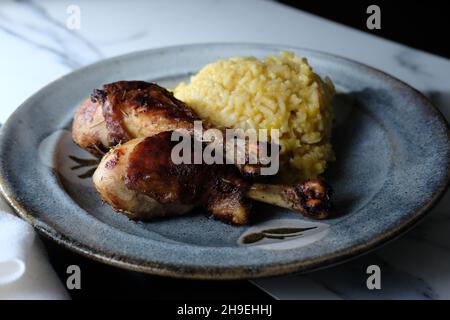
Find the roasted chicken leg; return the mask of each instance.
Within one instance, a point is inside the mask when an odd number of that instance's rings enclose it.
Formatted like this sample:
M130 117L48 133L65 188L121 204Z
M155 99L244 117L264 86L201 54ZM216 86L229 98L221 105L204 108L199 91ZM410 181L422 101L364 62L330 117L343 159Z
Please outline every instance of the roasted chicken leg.
M149 137L161 132L183 129L196 134L194 130L194 121L202 121L188 105L174 97L172 93L156 84L139 81L121 81L104 85L101 90L94 90L91 98L84 101L79 108L74 117L72 129L73 140L81 147L98 156L102 156L111 148L120 143L124 143L135 138ZM243 152L245 157L244 163L234 162L243 174L254 176L259 174L261 166L257 163L252 164L248 160L251 153L258 158L259 144L252 144L246 141L244 150L235 152L237 157L238 152ZM203 129L209 129L213 126L202 120ZM233 141L225 141L224 148L235 145ZM196 138L201 141L201 136ZM224 152L224 157L228 153Z
M103 200L107 202L115 209L135 219L146 219L183 214L195 207L202 206L214 217L228 223L241 225L249 222L250 211L253 200L265 202L297 211L308 217L322 219L326 217L330 209L330 200L331 190L322 180L314 180L298 185L275 185L255 184L243 177L237 168L231 165L205 164L173 164L170 153L176 143L171 141L171 132L167 131L145 138L137 138L111 149L101 162L93 177L95 185Z

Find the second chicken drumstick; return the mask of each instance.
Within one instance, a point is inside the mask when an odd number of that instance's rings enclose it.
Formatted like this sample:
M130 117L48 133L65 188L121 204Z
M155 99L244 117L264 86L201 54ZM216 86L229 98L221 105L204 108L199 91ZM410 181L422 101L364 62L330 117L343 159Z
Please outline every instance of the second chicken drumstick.
M198 206L204 207L213 217L228 223L241 225L249 222L251 205L254 200L292 209L306 216L319 219L327 218L330 208L331 188L323 180L313 180L299 185L283 185L255 184L243 177L233 165L205 164L174 164L170 156L175 143L170 140L172 132L164 132L147 138L135 139L114 148L104 157L94 175L94 183L103 200L107 202L115 209L135 219L146 219L183 214Z
M195 135L194 123L201 120L189 106L174 97L172 93L157 84L140 81L120 81L104 85L101 90L95 89L90 99L84 101L78 109L74 117L72 132L73 139L79 146L97 156L101 156L111 148L118 144L127 142L133 139L149 137L162 132L182 129L190 132ZM251 154L258 159L259 143L252 143L245 141L244 150L236 150L244 153L244 163L235 162L240 171L247 176L256 176L260 174L261 164L251 164L248 160ZM203 130L214 127L205 121L201 121ZM227 144L234 141L226 141ZM199 141L202 137L197 137Z

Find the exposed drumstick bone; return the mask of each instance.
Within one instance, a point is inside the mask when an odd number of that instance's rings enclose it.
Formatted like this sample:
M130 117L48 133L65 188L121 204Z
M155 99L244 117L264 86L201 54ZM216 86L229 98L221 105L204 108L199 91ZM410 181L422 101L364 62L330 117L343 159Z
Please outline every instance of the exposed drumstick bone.
M281 185L261 184L259 183L253 184L247 192L246 196L251 199L289 209L299 212L308 217L316 219L323 219L327 217L331 208L330 198L332 193L331 187L325 182L319 179L314 179L301 184L295 185Z

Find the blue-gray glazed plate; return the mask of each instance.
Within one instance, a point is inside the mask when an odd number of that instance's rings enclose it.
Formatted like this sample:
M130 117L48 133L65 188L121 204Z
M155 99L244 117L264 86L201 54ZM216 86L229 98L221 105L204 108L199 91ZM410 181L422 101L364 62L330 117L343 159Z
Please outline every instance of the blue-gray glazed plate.
M100 62L74 72L50 84L28 99L12 116L2 130L0 141L0 171L2 192L20 216L35 226L37 230L64 246L84 255L109 264L153 274L185 278L220 279L243 279L305 271L331 265L366 252L394 238L414 225L438 199L445 189L449 180L449 128L442 115L417 91L384 73L344 58L308 50L270 45L248 44L200 44L171 47L134 53ZM305 56L320 75L330 77L337 86L338 92L335 102L336 121L333 141L337 159L328 169L326 177L335 190L334 201L337 212L332 218L319 222L306 219L292 212L260 205L256 207L255 220L251 226L235 227L208 218L198 210L181 217L150 222L133 222L102 204L88 176L96 165L91 156L73 145L70 136L70 126L75 108L95 88L116 80L151 80L172 88L179 80L185 80L206 64L215 60L240 55L253 55L259 57L278 53L283 50L292 50L298 55Z

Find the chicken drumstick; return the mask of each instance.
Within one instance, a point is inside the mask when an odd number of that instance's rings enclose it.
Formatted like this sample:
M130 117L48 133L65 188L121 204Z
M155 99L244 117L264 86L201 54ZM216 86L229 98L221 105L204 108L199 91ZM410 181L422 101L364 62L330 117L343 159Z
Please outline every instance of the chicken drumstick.
M94 183L103 200L107 202L115 209L135 219L146 219L183 214L195 207L203 205L213 217L228 223L241 225L248 223L252 200L260 201L295 210L306 216L321 219L326 217L330 209L330 201L331 189L321 180L314 180L298 185L275 185L255 184L244 178L234 166L214 164L173 164L170 153L175 144L170 138L172 132L163 132L147 138L137 138L114 148L104 157L94 175Z
M72 128L73 139L79 146L97 156L103 156L110 148L133 139L149 137L161 132L184 129L195 134L194 127L194 121L202 121L189 106L174 97L172 93L154 83L149 83L141 81L120 81L104 85L101 90L95 90L90 99L85 100L81 105L75 115ZM253 153L257 159L260 146L257 142L256 145L246 141L244 151L245 163L236 165L243 174L251 176L259 175L261 165L248 163L249 154ZM203 129L208 129L214 127L203 120ZM234 141L226 141L223 148L231 145ZM200 142L202 137L196 137Z

